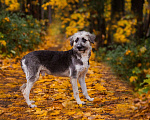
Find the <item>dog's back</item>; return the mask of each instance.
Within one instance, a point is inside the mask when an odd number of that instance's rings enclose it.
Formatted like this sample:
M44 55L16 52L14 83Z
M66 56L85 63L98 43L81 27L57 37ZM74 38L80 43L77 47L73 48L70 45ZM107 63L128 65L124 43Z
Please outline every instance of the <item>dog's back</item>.
M66 51L54 51L42 50L40 51L35 51L28 54L23 57L21 61L21 65L24 72L25 72L25 67L27 68L29 72L33 75L34 73L34 75L40 71L40 72L45 71L45 72L49 71L48 74L52 74L57 76L57 74L63 73L63 72L68 71L70 65L72 61L71 59L73 52L72 50ZM67 76L69 75L64 75L62 74L62 76Z

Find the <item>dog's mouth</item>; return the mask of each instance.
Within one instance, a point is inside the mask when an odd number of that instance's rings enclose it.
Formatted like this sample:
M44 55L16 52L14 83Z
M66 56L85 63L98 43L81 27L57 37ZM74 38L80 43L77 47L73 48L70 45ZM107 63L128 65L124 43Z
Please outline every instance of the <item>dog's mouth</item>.
M77 47L78 51L83 51L87 50L87 48L83 46L79 46Z

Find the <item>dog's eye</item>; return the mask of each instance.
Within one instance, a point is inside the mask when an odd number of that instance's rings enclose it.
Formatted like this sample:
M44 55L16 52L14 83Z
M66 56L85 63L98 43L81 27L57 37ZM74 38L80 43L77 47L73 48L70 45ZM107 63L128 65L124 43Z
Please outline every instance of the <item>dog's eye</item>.
M82 41L85 43L87 40L84 38L82 38Z
M75 41L77 43L79 39L78 37Z

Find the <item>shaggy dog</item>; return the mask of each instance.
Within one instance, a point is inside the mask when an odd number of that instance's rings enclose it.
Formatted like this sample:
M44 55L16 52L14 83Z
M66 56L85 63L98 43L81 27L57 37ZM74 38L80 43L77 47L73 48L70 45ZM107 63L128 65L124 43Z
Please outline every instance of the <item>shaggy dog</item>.
M82 31L75 33L74 35L70 37L70 43L73 47L71 50L67 51L50 51L46 50L34 51L29 53L22 58L21 62L21 66L26 76L27 82L21 86L21 90L26 101L29 107L33 108L37 106L33 104L31 104L35 102L34 101L30 101L29 97L30 91L34 83L38 80L40 73L43 74L47 73L48 74L57 76L61 76L70 77L70 79L73 89L74 97L76 100L78 104L85 104L85 102L81 101L79 97L79 95L77 83L77 78L79 82L80 83L83 94L87 100L92 101L94 100L94 98L90 98L87 92L87 90L85 80L85 76L88 70L89 66L89 59L91 54L91 50L92 50L91 44L94 43L95 35L92 34L88 32Z

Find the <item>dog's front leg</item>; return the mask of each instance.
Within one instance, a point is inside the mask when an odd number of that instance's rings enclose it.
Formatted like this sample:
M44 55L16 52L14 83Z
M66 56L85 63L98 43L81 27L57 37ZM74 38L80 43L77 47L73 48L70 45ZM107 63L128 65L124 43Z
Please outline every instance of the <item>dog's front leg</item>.
M77 104L85 104L85 102L81 101L79 97L79 93L78 89L77 80L76 78L71 78L71 82L73 90L74 96L75 100L76 98Z
M85 74L81 74L83 75L80 75L78 79L81 86L82 91L84 96L85 96L88 101L93 101L94 99L95 98L90 98L90 96L88 94L86 85L85 80Z

